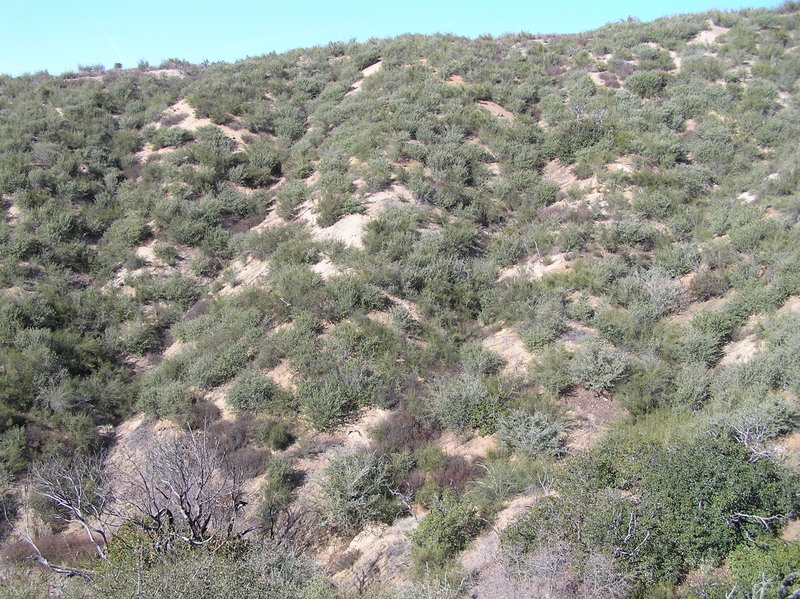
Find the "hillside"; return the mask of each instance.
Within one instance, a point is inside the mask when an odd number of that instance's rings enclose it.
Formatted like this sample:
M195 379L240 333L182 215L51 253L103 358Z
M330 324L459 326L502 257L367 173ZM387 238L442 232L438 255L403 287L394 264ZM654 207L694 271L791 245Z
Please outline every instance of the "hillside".
M631 20L577 35L466 38L416 35L295 50L226 64L192 65L175 59L159 66L0 78L0 432L3 513L0 589L12 597L699 597L788 597L800 589L800 436L800 89L800 4L791 1L778 8L677 16L646 23Z

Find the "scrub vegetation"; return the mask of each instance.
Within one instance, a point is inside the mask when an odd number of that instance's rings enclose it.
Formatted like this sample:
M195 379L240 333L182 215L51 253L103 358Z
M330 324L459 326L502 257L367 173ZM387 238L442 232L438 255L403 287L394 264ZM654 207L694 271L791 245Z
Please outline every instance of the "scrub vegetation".
M785 598L800 594L800 430L800 5L788 1L777 8L683 15L643 23L630 19L577 35L479 37L403 35L200 66L172 59L161 66L0 77L0 559L0 592L7 597L542 597Z

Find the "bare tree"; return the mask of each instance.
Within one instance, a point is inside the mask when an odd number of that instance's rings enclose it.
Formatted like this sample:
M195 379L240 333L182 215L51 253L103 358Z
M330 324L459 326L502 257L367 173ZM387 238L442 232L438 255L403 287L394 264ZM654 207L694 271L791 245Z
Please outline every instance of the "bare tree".
M52 502L56 508L56 517L68 523L77 523L82 527L100 559L106 559L106 549L109 539L110 509L114 502L104 467L105 455L101 453L94 455L79 455L69 458L63 457L35 465L32 471L34 492Z
M175 540L195 546L228 539L234 534L242 532L236 529L236 519L243 506L242 477L228 462L216 443L203 433L189 430L182 433L167 436L139 455L127 454L114 466L115 489L118 496L125 499L116 506L122 522L130 522L150 534L157 545L164 549L170 548Z
M80 524L100 559L107 559L107 547L113 531L124 525L131 525L146 532L157 549L169 550L181 543L197 546L223 542L234 535L247 533L236 528L237 516L244 504L241 484L242 478L226 459L218 444L201 432L187 431L164 435L150 446L137 452L117 453L111 458L104 454L76 456L55 459L36 465L32 471L33 491L51 502L56 508L57 516L66 522ZM20 534L34 550L39 562L57 572L74 573L46 563L30 534Z

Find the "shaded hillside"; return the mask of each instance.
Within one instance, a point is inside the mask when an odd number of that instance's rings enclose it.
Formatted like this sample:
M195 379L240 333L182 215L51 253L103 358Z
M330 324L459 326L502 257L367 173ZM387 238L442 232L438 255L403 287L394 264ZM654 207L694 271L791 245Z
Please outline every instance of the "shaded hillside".
M594 597L663 596L745 597L756 583L774 595L800 565L792 524L800 501L796 428L800 385L800 109L800 11L794 2L773 10L719 12L616 24L579 35L463 38L411 35L359 44L343 43L203 67L171 60L160 67L0 78L0 189L6 216L0 224L0 452L7 508L5 559L22 571L38 537L39 561L68 565L94 577L64 591L130 597L139 573L148 580L148 596L176 596L164 582L172 564L211 579L237 562L235 578L266 572L251 593L308 596L376 594L422 579L397 595ZM174 497L176 482L155 493L137 480L171 481L179 455L195 456L180 467L206 475L208 521ZM78 477L89 495L61 497L59 484ZM84 553L63 550L72 534ZM83 520L98 529L93 537L81 536Z

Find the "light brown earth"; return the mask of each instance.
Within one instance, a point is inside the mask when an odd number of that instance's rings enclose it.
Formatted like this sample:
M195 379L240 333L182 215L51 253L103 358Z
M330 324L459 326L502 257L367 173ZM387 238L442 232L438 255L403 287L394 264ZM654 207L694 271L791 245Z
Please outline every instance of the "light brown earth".
M610 422L624 416L629 412L612 400L600 396L589 390L578 388L566 395L563 399L573 416L572 424L567 436L567 449L571 452L583 451L592 447L600 438Z
M721 35L729 32L730 28L723 27L715 25L709 19L706 23L708 29L700 32L697 36L687 43L714 44L717 42L717 38Z
M505 268L500 271L498 282L507 282L522 276L534 279L540 279L546 275L552 273L563 272L570 269L571 264L567 259L564 254L556 253L545 257L544 261L537 256L530 257L524 263L510 267Z
M331 226L324 228L319 227L316 223L317 217L312 210L313 206L312 202L308 201L301 205L296 219L307 223L312 236L319 241L328 240L338 240L350 247L363 248L361 238L367 223L373 220L384 210L389 206L401 204L414 195L403 184L394 184L390 189L367 195L362 202L366 210L361 214L353 214L342 217Z
M361 70L362 77L355 82L353 84L350 91L345 95L349 96L360 92L365 78L376 73L382 69L383 65L382 61L379 61Z
M494 102L482 100L478 101L478 105L489 112L491 114L499 119L509 121L509 122L514 120L515 116L512 112Z
M513 329L509 328L505 328L500 330L483 340L484 347L497 353L505 360L504 372L507 374L518 375L524 375L527 371L533 356L525 347L521 339Z
M437 443L440 449L447 455L453 457L461 457L469 461L474 463L486 458L488 452L497 447L497 441L494 435L482 436L472 433L466 435L449 432L444 432Z

